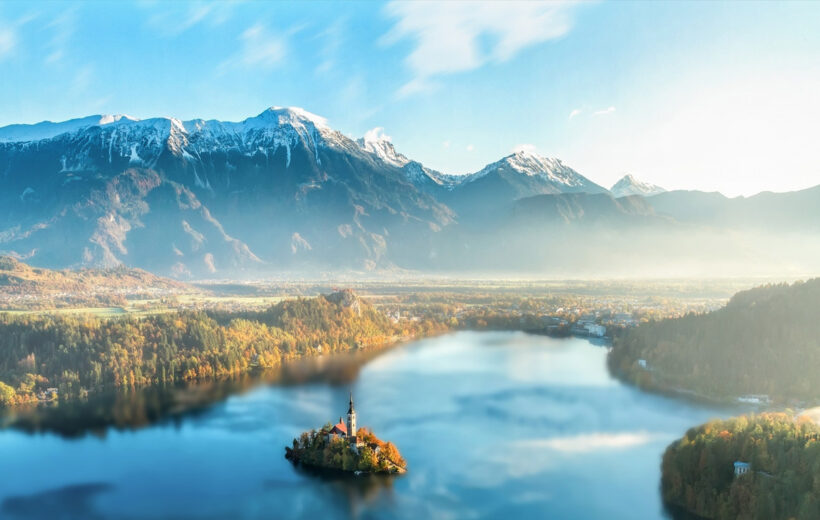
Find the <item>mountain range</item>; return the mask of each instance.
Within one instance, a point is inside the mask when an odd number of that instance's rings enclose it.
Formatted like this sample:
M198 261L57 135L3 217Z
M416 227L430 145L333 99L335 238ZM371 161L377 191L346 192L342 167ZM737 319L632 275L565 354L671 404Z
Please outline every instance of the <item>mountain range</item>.
M59 123L48 122L0 127L0 251L41 267L113 267L123 264L181 278L252 276L275 273L405 272L462 273L518 272L545 275L620 274L675 273L684 268L732 270L740 264L759 273L785 264L795 272L815 269L820 258L813 247L805 248L806 237L820 231L820 187L798 192L729 199L718 193L666 191L627 175L608 191L558 160L519 150L469 175L449 175L430 169L398 152L380 128L355 141L330 127L325 119L298 108L273 107L240 122L162 118L140 120L126 116L91 116Z

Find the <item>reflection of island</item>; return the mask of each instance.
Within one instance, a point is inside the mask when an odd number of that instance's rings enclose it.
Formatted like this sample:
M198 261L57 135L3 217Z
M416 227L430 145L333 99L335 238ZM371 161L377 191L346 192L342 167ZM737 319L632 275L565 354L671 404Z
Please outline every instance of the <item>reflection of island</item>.
M382 441L366 428L356 429L356 414L351 393L346 423L340 418L336 425L327 424L318 431L303 432L299 438L294 439L292 447L286 447L286 458L296 464L351 472L382 473L394 474L406 472L406 463L393 443Z

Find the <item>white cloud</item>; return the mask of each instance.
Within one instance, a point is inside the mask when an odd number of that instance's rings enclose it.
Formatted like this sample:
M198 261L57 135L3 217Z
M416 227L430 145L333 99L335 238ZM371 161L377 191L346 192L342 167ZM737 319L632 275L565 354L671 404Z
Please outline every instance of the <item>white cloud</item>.
M365 141L383 141L392 142L392 138L388 135L386 135L383 127L376 127L366 132L363 137Z
M503 62L509 60L524 48L563 36L571 29L570 11L574 4L567 2L541 2L519 1L497 2L430 2L426 1L406 2L393 0L385 8L387 15L397 20L394 25L382 38L382 43L389 45L405 40L413 41L414 47L404 61L414 77L398 91L398 95L404 96L426 91L434 87L432 80L435 76L473 70L489 62Z
M523 144L519 144L513 147L512 151L513 153L522 152L526 152L532 154L537 154L536 146L533 144L525 143Z
M451 141L449 140L445 140L444 142L443 140L442 147L445 149L449 149L451 144Z
M605 115L610 114L616 111L616 107L612 106L607 107L607 108L595 111L593 114L595 116Z
M472 152L474 150L474 146L473 144L469 144L466 146L466 150L469 152Z
M262 67L269 68L279 64L286 55L286 37L279 35L271 34L263 24L257 23L244 31L239 37L241 44L239 51L220 65L221 70L233 66L250 67Z
M582 113L582 109L573 109L570 113L568 117L568 120L571 120Z

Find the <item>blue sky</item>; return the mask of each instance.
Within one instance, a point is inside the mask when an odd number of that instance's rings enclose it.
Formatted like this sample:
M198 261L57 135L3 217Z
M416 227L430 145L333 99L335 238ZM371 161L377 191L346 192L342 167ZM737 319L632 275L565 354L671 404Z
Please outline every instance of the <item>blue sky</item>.
M58 2L0 3L0 124L65 119L99 113L124 113L137 117L165 116L241 120L272 105L299 106L327 118L332 126L354 137L381 126L402 153L447 173L469 173L521 146L560 159L606 187L626 172L669 188L718 190L731 195L794 189L820 184L820 56L820 3L730 2L598 2L594 3L258 2L185 3L181 2Z

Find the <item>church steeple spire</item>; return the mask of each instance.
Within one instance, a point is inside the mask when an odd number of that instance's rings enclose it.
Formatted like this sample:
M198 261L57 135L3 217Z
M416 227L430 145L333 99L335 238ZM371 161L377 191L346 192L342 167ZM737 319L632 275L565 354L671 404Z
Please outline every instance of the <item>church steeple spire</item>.
M351 438L356 439L356 413L354 407L353 397L351 390L349 401L349 409L347 415L347 428L348 434Z

